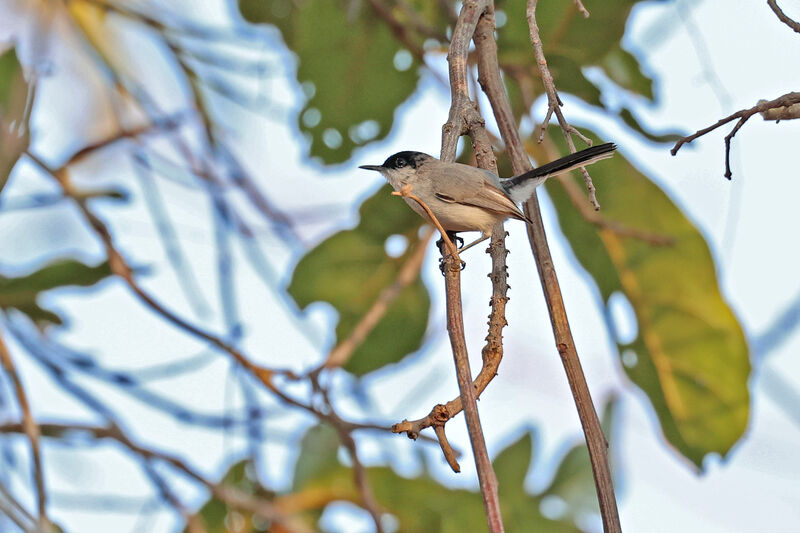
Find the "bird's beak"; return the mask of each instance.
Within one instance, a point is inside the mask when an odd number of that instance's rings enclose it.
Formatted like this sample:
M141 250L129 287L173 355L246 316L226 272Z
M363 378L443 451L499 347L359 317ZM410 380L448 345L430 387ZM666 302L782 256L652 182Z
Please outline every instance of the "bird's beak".
M362 165L364 166L359 166L360 169L370 170L374 171L378 171L380 172L383 168L383 166L379 165Z

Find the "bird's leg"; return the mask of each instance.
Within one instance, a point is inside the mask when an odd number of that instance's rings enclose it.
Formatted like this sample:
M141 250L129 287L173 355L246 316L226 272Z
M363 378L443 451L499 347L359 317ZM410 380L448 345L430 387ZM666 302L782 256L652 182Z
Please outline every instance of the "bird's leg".
M491 234L482 233L482 235L480 238L469 244L460 248L458 253L461 253L470 248L490 238Z
M464 242L463 238L459 237L456 232L452 232L448 231L447 234L449 238L453 241L458 249L461 250L461 245L462 247ZM445 244L444 238L440 238L440 239L436 241L436 246L442 251Z
M448 250L446 248L446 244L443 238L440 238L436 243L442 255L439 260L439 266L441 271L444 276L445 273L445 259L450 255ZM458 249L458 241L460 241L462 246L464 242L462 238L457 236L456 232L447 231L447 235L449 239L455 243ZM461 264L461 270L465 269L466 264L462 259ZM459 252L464 248L459 248Z

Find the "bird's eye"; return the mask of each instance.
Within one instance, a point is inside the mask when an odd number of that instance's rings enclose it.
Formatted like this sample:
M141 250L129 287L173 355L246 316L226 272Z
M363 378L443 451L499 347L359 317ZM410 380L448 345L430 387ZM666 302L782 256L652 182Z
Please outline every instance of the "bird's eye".
M396 168L401 168L406 166L407 164L406 160L401 158L396 161Z

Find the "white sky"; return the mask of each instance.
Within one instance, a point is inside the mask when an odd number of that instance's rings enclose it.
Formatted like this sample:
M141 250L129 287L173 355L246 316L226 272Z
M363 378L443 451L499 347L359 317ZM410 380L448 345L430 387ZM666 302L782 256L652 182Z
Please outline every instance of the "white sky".
M800 518L800 427L787 413L792 399L776 402L775 376L800 389L797 332L770 354L751 382L753 401L750 429L725 462L711 457L699 477L664 442L647 398L624 378L596 304L596 291L560 239L550 204L544 199L544 211L556 265L587 378L598 405L613 392L621 397L621 424L616 438L622 475L618 498L625 531L667 531L739 532L791 530ZM620 146L622 153L663 187L704 233L716 258L724 293L751 339L763 332L800 294L795 226L800 177L796 162L800 123L765 123L755 116L733 139L733 182L724 181L723 127L670 157L667 146L648 144L624 128L565 97L568 120L589 123ZM799 88L800 40L761 2L707 0L701 4L654 2L638 7L624 41L657 80L658 104L637 106L636 112L646 124L693 131L739 109ZM483 424L492 456L528 428L536 427L535 467L528 481L531 490L544 487L559 455L580 438L577 418L559 360L522 225L508 224L512 293L507 313L506 354L500 373L480 402ZM440 126L446 119L449 95L426 75L417 93L400 108L392 136L358 152L352 162L329 171L305 164L293 117L285 123L222 107L241 154L267 193L289 212L330 204L355 206L381 184L377 177L357 170L359 164L379 162L402 148L439 153ZM92 292L68 290L49 296L45 302L73 319L58 339L98 357L109 367L134 368L202 350L202 345L175 332L132 300L120 282L113 281ZM175 521L167 512L142 525L132 513L96 513L59 501L59 493L84 492L140 496L150 494L148 481L115 447L45 447L49 487L56 493L51 514L71 531L176 531ZM244 347L268 363L304 367L330 347L335 318L326 305L315 304L300 323L258 279L236 246L238 304L248 333ZM433 404L458 394L444 328L444 303L438 298L431 309L431 345L398 369L379 372L364 381L375 417L391 421L425 414ZM133 434L150 445L182 454L203 471L216 476L245 449L241 433L214 433L180 424L107 387L95 387L100 396L126 414ZM78 250L98 258L99 249L70 207L0 215L0 272L7 273L40 258L43 250ZM175 308L191 316L142 202L103 210L134 264L158 266L144 284ZM58 123L85 124L79 135L96 134L109 124L100 116L86 116L95 95L79 92L58 98L55 87L82 72L64 51L55 51L53 75L43 81L39 97L53 102L48 114L36 118L45 138L37 147L56 158L76 132L57 127ZM204 195L164 180L158 183L199 280L218 307L212 225ZM199 373L152 387L203 411L218 412L241 405L221 357ZM405 472L418 470L419 462L408 451L423 450L438 479L450 486L476 486L471 457L462 457L462 475L451 474L436 450L400 437L363 440L362 452L367 462L380 462L392 455ZM488 258L475 254L463 276L467 337L475 362L485 333ZM17 356L37 413L41 419L82 418L84 409L55 390L41 368ZM287 487L286 471L296 452L279 443L297 417L277 417L266 426L278 437L265 450L262 475L276 488ZM138 195L142 190L122 157L86 165L78 177L94 184L99 176L112 176ZM356 223L351 211L341 210L304 230L309 247L336 230ZM285 284L297 255L267 234L260 243ZM24 167L18 170L3 195L9 197L53 188ZM268 83L269 96L291 110L298 107L299 88L276 78ZM428 254L423 277L435 296L442 293L435 255ZM447 426L451 443L467 450L466 433L461 417ZM348 532L369 531L369 521L353 521L337 527ZM18 28L11 17L0 23L0 39ZM784 10L800 19L798 1L784 0ZM690 41L687 24L700 28L702 42ZM313 342L294 332L299 327L310 329ZM344 412L360 413L360 407L345 403ZM218 313L207 324L221 327ZM344 519L331 514L328 524Z

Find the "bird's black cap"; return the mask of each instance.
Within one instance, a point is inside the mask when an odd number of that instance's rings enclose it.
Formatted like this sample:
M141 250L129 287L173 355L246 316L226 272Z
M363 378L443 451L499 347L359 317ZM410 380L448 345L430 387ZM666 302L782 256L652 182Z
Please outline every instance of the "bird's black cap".
M408 166L417 169L425 160L430 158L430 156L421 152L411 151L403 151L395 154L386 159L383 165L378 166L374 165L365 165L358 167L360 168L369 170L394 169L399 169Z

